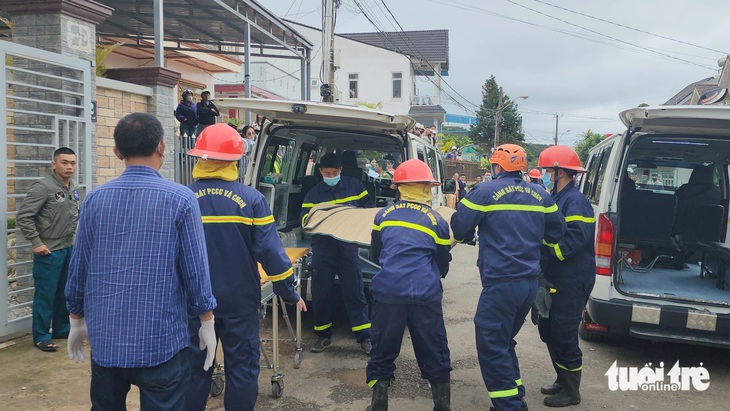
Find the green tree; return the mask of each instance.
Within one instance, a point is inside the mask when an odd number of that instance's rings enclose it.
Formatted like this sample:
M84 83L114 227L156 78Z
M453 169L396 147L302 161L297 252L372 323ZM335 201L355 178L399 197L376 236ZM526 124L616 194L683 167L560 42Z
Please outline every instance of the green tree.
M492 147L494 142L495 126L496 115L500 113L500 133L499 144L512 143L519 144L524 141L524 135L522 131L522 119L517 110L517 105L505 93L503 96L502 108L498 110L500 89L493 74L484 84L482 88L483 101L476 113L476 124L472 125L469 132L469 135L475 143L488 147Z
M602 141L605 137L604 135L594 132L589 129L582 134L582 138L576 143L574 147L579 156L582 163L585 164L588 158L588 154L591 149Z
M441 143L441 151L445 153L449 151L453 146L460 148L467 145L473 144L473 143L470 137L466 135L452 134L444 134L438 133L437 138Z

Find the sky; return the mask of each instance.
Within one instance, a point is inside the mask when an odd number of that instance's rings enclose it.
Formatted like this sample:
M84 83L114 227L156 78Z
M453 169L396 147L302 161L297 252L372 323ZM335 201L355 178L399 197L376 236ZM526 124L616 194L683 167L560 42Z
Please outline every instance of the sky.
M725 0L611 0L342 0L337 16L336 33L369 32L378 31L364 15L361 8L385 31L449 29L449 72L441 105L450 113L472 115L482 100L481 87L491 75L516 104L522 117L527 142L549 144L554 140L557 114L560 143L573 145L587 129L606 135L623 131L624 125L617 119L620 112L643 103L661 105L690 83L719 74L718 60L730 53L730 3ZM262 5L280 17L321 28L322 0L259 0Z

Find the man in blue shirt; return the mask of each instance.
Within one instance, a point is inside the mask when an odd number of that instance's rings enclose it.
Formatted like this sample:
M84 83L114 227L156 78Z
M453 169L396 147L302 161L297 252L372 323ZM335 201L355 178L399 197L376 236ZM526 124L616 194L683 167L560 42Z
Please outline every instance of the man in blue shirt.
M332 292L335 276L338 276L345 306L353 332L363 352L369 355L371 350L370 333L370 324L357 245L345 243L325 235L314 235L311 240L312 258L312 289L315 330L318 339L311 348L312 352L319 353L332 346ZM301 221L304 222L310 210L318 203L328 203L367 208L373 207L373 202L361 181L351 177L341 176L342 167L340 157L333 153L327 153L320 160L319 165L323 180L307 193L302 203Z
M163 127L157 119L147 114L134 113L121 118L114 131L114 152L127 168L120 177L93 190L87 196L80 217L76 241L70 264L66 294L71 326L68 342L69 357L75 361L83 361L85 357L83 342L87 335L92 348L91 367L91 400L93 409L108 410L125 409L126 397L131 385L139 386L141 409L182 410L190 372L187 309L200 317L200 349L209 348L205 369L212 364L216 342L213 313L216 303L211 291L205 240L200 210L194 194L184 186L164 180L158 172L164 160L165 147Z

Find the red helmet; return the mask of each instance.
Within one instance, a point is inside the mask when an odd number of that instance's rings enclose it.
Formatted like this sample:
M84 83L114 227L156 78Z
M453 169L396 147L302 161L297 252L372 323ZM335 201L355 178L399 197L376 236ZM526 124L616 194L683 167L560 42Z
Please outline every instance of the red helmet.
M417 159L410 159L400 164L395 170L393 178L393 182L396 184L411 183L419 183L436 185L440 184L434 178L432 172L426 163Z
M503 144L496 148L489 160L490 163L499 165L503 169L508 172L519 171L526 171L527 167L527 157L523 148L514 144Z
M571 147L563 145L555 145L549 147L541 152L538 162L538 167L545 168L549 168L553 167L576 171L579 173L587 172L582 166L578 155Z
M225 123L218 123L205 128L199 136L193 149L188 150L187 154L196 157L200 157L204 159L227 161L236 161L242 158L244 147L244 143L242 138L238 132Z
M529 174L530 178L539 179L541 178L541 173L537 168L530 170Z

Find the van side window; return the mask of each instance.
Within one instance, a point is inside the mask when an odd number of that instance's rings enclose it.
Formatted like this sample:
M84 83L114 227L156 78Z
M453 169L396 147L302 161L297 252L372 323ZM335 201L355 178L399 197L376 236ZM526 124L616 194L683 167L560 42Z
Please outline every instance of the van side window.
M426 162L435 177L439 180L440 173L439 175L438 164L435 150L430 147L426 147Z
M589 200L593 204L597 204L599 200L603 182L605 175L605 171L611 152L612 144L599 151L592 153L589 158L587 166L587 173L584 177L584 181L582 187L582 192Z
M417 151L417 155L419 160L423 161L425 163L426 161L424 153L422 148L418 148Z
M283 139L275 139L267 148L263 171L261 175L261 180L265 182L264 180L270 173L283 175L283 182L287 182L290 167L292 164L294 156L294 148L296 144L295 140Z
M314 166L318 149L316 146L308 144L304 144L300 152L298 160L296 173L294 177L293 184L301 184L303 176L314 175Z

